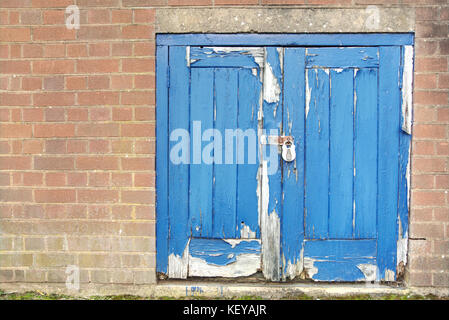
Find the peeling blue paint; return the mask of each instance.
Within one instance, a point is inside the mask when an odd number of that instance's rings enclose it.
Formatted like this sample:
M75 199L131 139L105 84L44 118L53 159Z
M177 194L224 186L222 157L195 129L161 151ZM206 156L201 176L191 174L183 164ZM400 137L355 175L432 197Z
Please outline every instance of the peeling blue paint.
M189 252L192 257L203 259L209 264L224 266L235 262L237 258L240 254L260 254L260 242L256 240L243 240L234 246L224 240L216 239L191 239L189 247Z

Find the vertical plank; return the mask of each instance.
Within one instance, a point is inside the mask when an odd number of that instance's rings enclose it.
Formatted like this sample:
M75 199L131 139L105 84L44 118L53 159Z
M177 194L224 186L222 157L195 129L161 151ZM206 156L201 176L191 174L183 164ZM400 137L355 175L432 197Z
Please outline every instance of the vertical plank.
M190 131L192 156L190 168L189 195L189 212L192 237L210 237L212 233L212 177L213 168L212 164L206 164L202 162L202 142L201 137L202 131L213 128L214 102L214 73L212 68L192 68L191 72L190 115Z
M261 199L262 207L259 213L261 217L262 255L263 258L262 265L263 272L265 277L273 281L280 281L280 219L282 206L281 169L281 158L278 154L278 147L273 147L266 150L266 157L262 166L262 182ZM283 48L266 47L264 70L263 95L263 128L266 135L279 135L282 131L282 97L283 79L282 72ZM271 159L272 163L268 163L267 159ZM277 170L273 170L276 165ZM272 170L267 167L274 168Z
M244 162L238 164L237 191L237 224L238 232L236 237L241 238L260 238L259 220L257 212L258 205L257 190L258 152L257 127L258 123L259 99L261 92L261 84L257 76L252 74L251 69L240 69L238 82L239 84L238 128L242 130L243 138L237 140L237 159L242 157ZM247 138L244 137L248 133Z
M222 163L214 166L213 216L213 236L217 238L235 238L237 180L237 166L235 160L235 139L226 139L225 129L230 129L234 130L238 127L237 120L238 96L238 69L230 68L217 68L215 71L215 106L216 110L215 127L221 134L226 143L222 144L224 149Z
M307 69L306 105L306 127L305 164L306 168L305 179L305 203L306 235L308 239L324 239L328 237L329 182L329 77L328 70L318 69Z
M398 221L397 262L398 266L402 262L403 267L407 262L408 232L409 198L410 194L410 150L412 122L412 104L413 62L413 46L404 46L402 49L402 75L401 79L402 89L402 108L401 117L402 129L400 133L399 160L399 186L398 209Z
M356 97L355 118L354 157L355 166L354 177L355 226L354 233L355 238L376 238L377 184L377 134L378 117L377 110L378 74L377 69L359 69L355 76L355 93Z
M283 169L283 212L281 222L281 247L283 260L282 277L284 279L288 278L292 279L302 271L301 260L300 256L304 238L304 128L305 106L305 48L286 48L284 58L284 91L283 126L285 135L289 135L294 137L296 152L296 159L292 162L285 162Z
M169 276L176 278L187 277L187 262L181 258L187 259L183 254L187 245L190 234L188 211L189 207L188 203L189 171L189 165L184 163L175 164L168 159L169 163L169 236ZM176 46L170 47L169 58L170 73L169 108L169 131L170 135L175 129L182 129L189 133L189 83L190 71L186 64L186 47ZM179 143L179 141L170 141L169 145L171 151L173 146ZM186 159L190 159L189 153ZM190 146L190 142L186 145Z
M397 225L398 195L398 163L399 141L400 89L399 87L400 47L380 47L379 88L379 118L378 141L378 228L378 265L381 279L392 281L395 279L396 267L396 247Z
M156 224L157 272L167 273L168 245L168 181L168 97L167 75L168 73L168 46L158 46L156 56L156 84L157 88L156 113L156 201Z
M353 75L353 69L349 69L338 70L332 69L330 72L330 134L330 155L329 197L329 238L338 239L351 239L353 232L353 167L353 112L354 108Z

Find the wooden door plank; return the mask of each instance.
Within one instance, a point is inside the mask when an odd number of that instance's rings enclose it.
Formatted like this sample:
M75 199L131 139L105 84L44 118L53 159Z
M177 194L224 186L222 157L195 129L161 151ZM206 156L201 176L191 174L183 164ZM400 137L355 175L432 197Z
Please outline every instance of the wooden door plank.
M168 125L168 85L168 46L157 46L157 53L156 74L157 88L156 117L157 121L156 132L156 206L157 210L156 221L156 229L157 233L156 242L157 262L156 260L157 272L167 273L168 245L169 238L168 234L169 230L168 218L169 220L168 205L168 148L169 144Z
M281 229L282 267L282 279L288 278L292 279L301 273L302 267L301 254L304 236L304 131L305 109L305 48L285 48L284 63L284 101L283 122L284 134L295 137L296 159L292 162L285 162L283 165L283 213L281 219Z
M355 90L356 100L355 115L354 160L355 164L354 179L355 226L354 233L355 238L375 238L377 234L376 229L377 197L377 155L378 133L377 129L378 123L378 106L377 102L378 88L378 73L377 69L361 69L356 72L355 79Z
M259 213L261 221L262 253L262 267L264 275L267 279L274 281L280 281L280 220L282 204L281 165L281 159L279 155L277 146L271 146L264 151L264 159L262 163L260 179L261 185L260 196L260 200L261 207ZM266 51L264 67L263 94L263 128L268 135L280 135L282 131L282 98L283 78L282 74L283 62L283 48L266 47Z
M304 267L308 278L318 281L372 281L376 280L377 269L376 264L376 239L371 240L322 240L310 241L306 240L304 248Z
M257 174L259 161L258 152L259 152L257 134L259 103L259 99L262 87L257 75L261 70L257 68L257 73L255 76L250 69L240 69L238 75L239 90L238 99L238 131L236 140L237 162L237 227L237 238L260 238L259 218L257 211L258 206L257 187Z
M190 168L189 191L189 216L191 228L191 235L194 237L210 237L212 234L212 195L213 165L202 161L202 131L213 128L214 102L214 70L211 68L191 68L191 75L190 120L190 131L192 156Z
M380 274L380 279L388 281L394 281L396 273L396 240L397 230L398 194L398 167L399 137L400 93L399 81L400 67L400 47L380 47L379 85L379 120L378 143L378 210L377 214L378 250L378 262Z
M175 145L183 143L183 139L182 135L189 132L189 87L190 71L186 64L185 58L186 52L186 47L170 47L169 58L170 73L169 108L170 155L169 164L169 218L169 262L168 273L170 278L185 278L187 275L187 266L188 256L186 252L190 234L189 217L189 168L188 164L190 157L190 141L186 141L187 148L181 149ZM179 163L173 160L175 156L180 156Z
M361 68L378 67L379 64L378 51L377 47L331 47L329 48L308 48L306 58L306 68L318 67L319 68Z
M338 239L351 239L353 234L353 179L354 175L353 162L353 119L354 101L353 78L353 69L349 69L338 70L332 69L330 72L330 135L329 182L329 238ZM340 54L343 56L347 55L346 50Z
M307 75L306 82L306 132L305 151L306 155L305 162L306 171L305 176L305 201L306 237L310 239L324 239L328 237L329 183L329 78L328 69L309 69L305 71Z
M235 146L234 139L227 138L225 130L228 129L235 130L237 127L238 85L238 69L224 68L217 68L215 71L215 127L221 134L224 140L223 147L222 164L214 165L214 172L213 213L213 230L212 235L216 238L235 238L237 178L237 166L235 160Z

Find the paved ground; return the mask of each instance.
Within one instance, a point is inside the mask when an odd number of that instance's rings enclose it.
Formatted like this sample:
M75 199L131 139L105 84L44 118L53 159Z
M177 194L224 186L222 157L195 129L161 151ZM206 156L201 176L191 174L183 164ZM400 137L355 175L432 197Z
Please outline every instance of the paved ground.
M22 293L6 293L0 290L0 300L77 300L81 299L86 300L154 300L170 300L174 299L183 300L205 300L210 298L201 296L202 297L184 297L184 298L164 296L155 298L128 295L106 296L92 296L84 298L81 298L73 296L52 294L47 294L37 291ZM313 296L303 295L287 296L280 299L297 300L449 300L449 297L439 297L432 295L420 296L422 295L397 295L393 294L383 295L372 295L362 294L364 295L331 296ZM214 300L259 300L263 298L256 296L238 296L240 297L224 298L212 298Z

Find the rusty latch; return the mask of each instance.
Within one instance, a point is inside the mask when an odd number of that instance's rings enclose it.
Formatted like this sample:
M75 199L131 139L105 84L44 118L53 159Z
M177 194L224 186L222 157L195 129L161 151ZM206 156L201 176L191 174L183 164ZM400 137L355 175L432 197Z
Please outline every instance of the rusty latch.
M260 139L261 144L278 145L283 145L287 143L293 144L294 139L293 138L292 136L270 136L262 135Z

